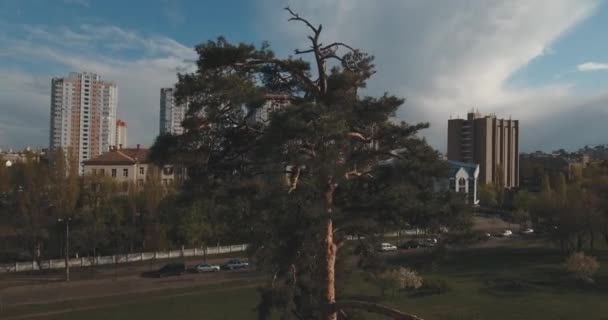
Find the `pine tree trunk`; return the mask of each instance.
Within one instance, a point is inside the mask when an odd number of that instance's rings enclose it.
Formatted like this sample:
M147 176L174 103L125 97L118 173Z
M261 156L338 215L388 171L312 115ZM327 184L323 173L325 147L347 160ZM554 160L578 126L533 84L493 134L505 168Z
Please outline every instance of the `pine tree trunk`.
M326 289L325 296L326 304L328 309L327 318L329 320L337 320L337 311L334 306L336 301L335 296L335 267L337 248L333 240L333 222L331 218L328 218L326 225L326 237L325 241L326 249L326 258L325 256L326 264Z
M325 193L325 205L327 217L325 235L325 265L326 269L325 280L325 301L327 313L326 320L337 320L337 310L335 306L336 299L335 294L335 265L337 252L337 248L333 238L333 222L332 218L333 208L333 200L334 192L337 186L330 177L327 190Z

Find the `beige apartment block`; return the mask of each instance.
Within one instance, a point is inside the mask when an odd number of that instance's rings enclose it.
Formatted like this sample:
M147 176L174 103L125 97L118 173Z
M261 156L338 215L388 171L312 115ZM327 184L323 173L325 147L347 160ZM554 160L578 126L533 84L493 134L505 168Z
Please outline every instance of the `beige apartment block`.
M448 131L447 156L448 160L479 164L480 168L479 180L481 184L495 183L507 188L519 187L519 120L499 119L494 115L488 115L484 116L475 112L469 112L466 119L449 119L448 124Z
M83 170L85 176L105 176L110 177L119 184L123 191L127 191L130 186L142 187L149 177L158 177L159 181L162 185L168 186L182 183L186 177L186 172L184 168L179 166L167 165L160 168L153 164L149 159L149 150L144 148L140 148L139 145L135 148L124 148L112 147L109 152L106 152L92 159L83 162ZM152 175L150 170L159 170L159 175Z

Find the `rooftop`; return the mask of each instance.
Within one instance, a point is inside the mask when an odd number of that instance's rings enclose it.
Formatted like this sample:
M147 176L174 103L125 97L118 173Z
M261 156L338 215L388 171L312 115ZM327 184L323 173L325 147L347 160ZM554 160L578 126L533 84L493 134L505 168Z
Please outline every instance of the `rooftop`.
M113 149L98 156L94 158L84 161L83 162L84 165L133 165L137 163L148 163L149 161L148 157L149 153L149 149L139 148L124 148L122 149Z

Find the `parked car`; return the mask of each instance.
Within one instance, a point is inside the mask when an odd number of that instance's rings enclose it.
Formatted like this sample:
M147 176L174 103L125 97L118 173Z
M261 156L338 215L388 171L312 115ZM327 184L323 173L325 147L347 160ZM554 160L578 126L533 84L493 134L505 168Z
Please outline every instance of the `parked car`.
M420 247L420 244L418 240L409 240L400 245L400 248L405 249L409 249L416 248Z
M438 241L436 238L428 238L421 241L421 246L426 247L432 247L436 245L437 245Z
M228 261L223 265L222 264L222 268L227 270L244 269L249 267L249 263L237 259L233 259Z
M527 235L534 234L535 230L534 232L534 229L530 228L528 228L523 231L522 232L522 233Z
M167 264L158 270L146 272L143 273L142 276L147 277L157 277L159 278L167 276L178 276L183 274L186 270L185 264L181 262L171 263Z
M513 235L512 231L507 229L508 230L503 231L503 234L502 232L501 236L506 237L512 236Z
M380 246L379 250L383 252L394 251L398 250L397 249L397 247L389 243L382 243Z
M218 265L209 264L205 263L200 263L202 264L198 264L195 268L196 272L200 273L209 272L215 272L220 271L220 266Z

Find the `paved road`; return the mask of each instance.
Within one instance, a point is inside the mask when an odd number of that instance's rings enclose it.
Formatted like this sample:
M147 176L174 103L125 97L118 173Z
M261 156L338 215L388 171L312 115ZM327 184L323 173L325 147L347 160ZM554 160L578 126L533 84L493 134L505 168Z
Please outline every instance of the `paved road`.
M67 283L56 279L62 275L52 275L47 278L43 276L22 275L15 279L10 277L0 278L0 282L11 282L11 285L5 285L0 291L0 298L4 307L26 304L43 304L70 300L94 298L170 289L200 286L227 282L231 281L263 279L263 275L253 270L225 271L201 274L191 273L176 277L154 278L141 278L141 272L159 268L165 263L158 263L151 265L138 265L119 268L115 271L105 269L95 274L95 279L83 280L77 280ZM21 280L21 285L16 284Z

